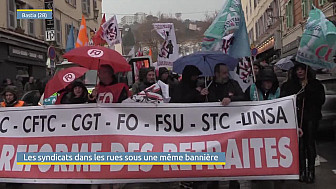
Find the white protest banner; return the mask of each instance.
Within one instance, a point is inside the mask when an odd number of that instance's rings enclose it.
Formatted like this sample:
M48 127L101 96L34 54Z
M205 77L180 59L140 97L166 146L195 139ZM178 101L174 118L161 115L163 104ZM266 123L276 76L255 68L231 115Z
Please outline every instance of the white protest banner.
M121 34L118 27L116 16L114 16L111 18L101 26L103 28L103 32L101 37L107 42L109 46L113 46L112 45L121 43Z
M158 63L158 67L163 67L172 68L173 64L174 61L178 59L179 55L178 56L179 47L178 47L176 38L175 31L173 23L154 23L153 26L154 28L158 33L164 40L164 41L158 52L159 54L157 61Z
M193 180L198 181L202 180L257 179L298 179L299 171L297 125L294 96L269 101L251 102L236 102L224 107L217 103L189 104L107 104L65 105L38 107L6 108L0 108L0 181L5 182L36 183L80 183L87 184L102 183L161 182ZM55 165L17 165L17 152L225 152L226 165L221 165Z

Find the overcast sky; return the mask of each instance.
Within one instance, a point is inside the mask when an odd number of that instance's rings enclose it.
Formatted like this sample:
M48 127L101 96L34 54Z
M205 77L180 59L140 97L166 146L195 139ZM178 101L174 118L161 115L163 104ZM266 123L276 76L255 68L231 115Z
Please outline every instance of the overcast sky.
M200 20L204 20L206 12L213 13L217 10L221 9L225 0L103 0L102 5L103 13L106 13L106 20L115 14L116 14L118 21L126 14L134 14L137 12L142 12L156 16L158 12L170 14L171 12L174 17L176 13L182 13L182 19Z

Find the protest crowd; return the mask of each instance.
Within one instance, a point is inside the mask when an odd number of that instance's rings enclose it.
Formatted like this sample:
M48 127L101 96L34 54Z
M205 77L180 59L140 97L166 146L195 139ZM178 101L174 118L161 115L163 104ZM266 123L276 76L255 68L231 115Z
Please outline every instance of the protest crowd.
M114 50L101 46L79 46L65 53L64 57L77 65L56 73L49 81L44 82L44 78L36 79L32 76L23 80L21 76L4 79L0 89L2 108L16 107L47 106L42 102L53 95L57 97L54 105L63 105L73 106L73 104L117 103L126 104L135 103L168 104L212 103L230 109L232 103L270 101L295 95L296 100L295 104L296 112L299 162L298 169L298 180L303 183L313 184L317 176L315 170L315 160L317 156L316 142L317 132L322 115L321 111L326 99L324 87L315 75L323 69L328 69L336 63L326 60L317 60L321 63L316 64L298 53L279 66L268 62L262 64L254 62L248 42L242 42L241 32L236 32L245 28L240 24L246 24L241 21L230 39L231 44L225 50L218 47L215 43L227 43L226 39L222 39L227 33L222 31L220 40L215 38L215 42L204 41L203 51L183 57L177 57L172 61L176 39L172 39L171 24L158 23L154 28L165 40L166 51L162 50L158 59L158 67L149 66L137 67L137 80L130 84L127 80L125 74L120 78L120 73L126 73L134 70L122 56ZM220 188L220 182L215 180L205 181L201 180L185 181L181 180L172 182L144 183L134 188ZM281 179L266 180L248 179L253 188L281 188L285 181ZM68 184L62 188L131 188L128 183L122 184ZM89 89L83 76L88 70L97 70L97 82L93 89ZM230 189L243 188L240 181L236 179L230 179L228 183ZM118 37L110 39L105 33L100 37L110 45L116 44ZM22 184L7 182L5 188L23 188ZM239 74L240 65L249 65L247 74ZM287 79L279 81L278 70L287 73ZM204 35L209 38L214 36L206 35L212 32L214 22ZM171 61L171 66L159 65L161 61ZM69 73L75 73L69 81L65 82ZM306 53L304 47L299 46L299 53ZM284 64L292 64L284 70ZM237 11L242 12L240 3ZM303 46L308 44L302 41ZM96 54L103 53L101 57ZM244 80L239 76L244 76Z

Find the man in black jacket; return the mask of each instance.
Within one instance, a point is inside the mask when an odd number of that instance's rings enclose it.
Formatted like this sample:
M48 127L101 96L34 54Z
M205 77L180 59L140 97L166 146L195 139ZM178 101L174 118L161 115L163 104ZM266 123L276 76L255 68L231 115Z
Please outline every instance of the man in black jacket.
M175 103L198 103L205 102L205 97L208 93L208 90L205 88L197 87L197 81L198 77L203 73L195 66L191 65L187 65L184 69L182 75L182 79L177 86L173 87L170 90L171 97L172 97L170 102Z
M215 66L214 70L215 74L214 82L212 83L208 89L209 92L208 99L209 102L220 102L225 106L229 104L230 102L235 101L240 101L244 100L244 94L238 82L229 78L229 71L228 67L224 64L220 63Z

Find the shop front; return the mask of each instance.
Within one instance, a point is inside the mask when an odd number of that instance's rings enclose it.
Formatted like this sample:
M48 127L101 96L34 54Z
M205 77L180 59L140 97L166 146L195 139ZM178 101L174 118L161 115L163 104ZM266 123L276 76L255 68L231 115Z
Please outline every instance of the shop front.
M1 81L6 78L9 78L13 80L19 75L26 81L30 75L38 79L44 79L46 75L46 60L48 44L41 40L36 39L31 37L13 32L8 30L0 29L0 77Z

